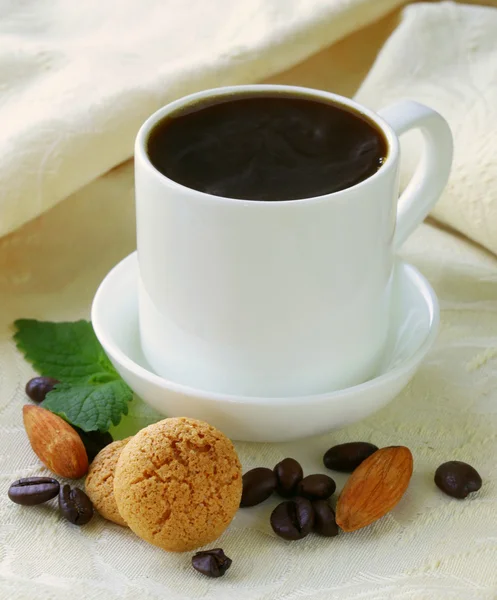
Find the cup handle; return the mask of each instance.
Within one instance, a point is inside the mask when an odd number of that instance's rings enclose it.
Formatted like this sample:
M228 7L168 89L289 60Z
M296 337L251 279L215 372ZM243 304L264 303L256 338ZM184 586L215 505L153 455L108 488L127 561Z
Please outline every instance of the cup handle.
M389 124L398 136L407 131L414 128L419 128L424 138L424 149L419 163L413 176L398 201L396 231L394 241L394 247L397 251L403 243L419 224L423 221L439 198L449 178L451 167L453 151L453 144L451 130L446 120L435 110L414 101L402 101L379 111L379 115Z

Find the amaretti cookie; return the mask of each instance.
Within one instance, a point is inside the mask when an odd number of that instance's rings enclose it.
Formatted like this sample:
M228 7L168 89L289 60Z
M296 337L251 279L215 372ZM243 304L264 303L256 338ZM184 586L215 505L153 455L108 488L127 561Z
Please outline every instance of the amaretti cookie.
M166 419L143 429L133 437L122 451L116 468L114 480L114 494L119 512L128 525L138 536L155 545L170 551L185 551L194 549L214 541L226 529L239 507L242 489L241 465L232 443L225 435L205 422L183 417Z
M120 514L114 496L114 474L118 459L123 449L132 438L128 438L113 442L102 449L97 455L90 466L85 483L85 489L95 508L103 517L125 527L126 523Z

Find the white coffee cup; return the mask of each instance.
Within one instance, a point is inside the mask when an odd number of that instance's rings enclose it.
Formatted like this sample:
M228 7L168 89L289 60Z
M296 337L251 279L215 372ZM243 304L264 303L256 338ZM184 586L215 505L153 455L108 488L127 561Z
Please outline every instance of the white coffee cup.
M214 392L269 397L321 393L357 384L373 376L381 358L388 332L393 259L396 250L423 219L435 203L448 180L452 157L452 137L448 124L436 111L415 102L405 101L375 113L349 99L322 91L289 86L250 85L215 89L187 96L160 109L145 122L137 136L135 150L138 261L140 270L139 315L141 342L147 361L158 374L175 382ZM147 155L147 140L151 131L166 116L203 101L249 93L265 95L281 93L338 104L363 116L383 132L388 149L385 161L376 173L354 186L326 195L307 199L270 202L224 198L189 189L158 172ZM425 143L424 154L409 185L399 198L399 135L415 127L421 130Z

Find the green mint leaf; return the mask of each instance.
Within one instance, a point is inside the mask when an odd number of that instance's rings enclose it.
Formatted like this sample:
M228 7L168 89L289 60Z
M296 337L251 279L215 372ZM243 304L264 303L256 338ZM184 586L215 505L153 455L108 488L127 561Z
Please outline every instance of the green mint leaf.
M120 380L119 376L105 354L94 332L90 322L82 320L75 322L45 322L32 319L21 319L14 322L16 330L14 337L17 346L26 358L41 375L55 378L65 383L75 383Z
M111 425L116 425L120 422L122 415L128 414L128 403L133 399L133 392L121 379L95 385L81 384L59 384L46 397L42 404L43 407L60 416L71 424L87 432L98 430L102 432L108 431Z
M120 377L107 357L96 336L90 322L82 320L75 322L44 322L31 319L21 319L14 323L16 330L14 338L18 348L41 375L55 378L61 381L46 397L43 406L63 418L71 424L85 431L107 431L113 425L119 424L122 416L128 414L128 403L133 399L133 392Z

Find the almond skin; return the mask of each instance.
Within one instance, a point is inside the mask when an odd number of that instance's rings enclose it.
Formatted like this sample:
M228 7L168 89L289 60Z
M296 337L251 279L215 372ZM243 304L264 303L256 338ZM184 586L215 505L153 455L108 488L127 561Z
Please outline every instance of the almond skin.
M60 417L39 406L25 405L23 409L23 418L25 429L34 452L46 467L59 476L71 479L78 479L88 472L88 457L82 440L73 428Z
M392 446L378 450L360 464L353 472L344 487L338 500L336 511L336 522L343 531L349 532L363 528L384 516L398 503L406 491L413 472L413 459L411 451L405 446Z

